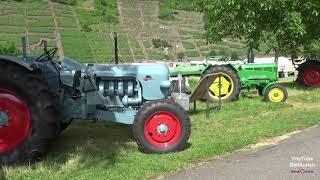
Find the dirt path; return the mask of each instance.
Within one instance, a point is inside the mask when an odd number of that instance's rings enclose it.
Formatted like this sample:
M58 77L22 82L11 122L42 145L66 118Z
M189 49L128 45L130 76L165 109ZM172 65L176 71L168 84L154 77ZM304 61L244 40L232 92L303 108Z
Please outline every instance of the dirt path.
M59 60L62 60L64 57L63 47L62 43L61 36L59 28L57 21L57 18L54 11L53 5L51 1L48 1L49 7L52 14L52 16L54 21L54 25L56 41L56 45L59 50L58 52L59 58Z
M144 45L142 39L142 34L141 36L142 31L141 33L140 31L138 41L141 48L142 46L142 48L144 55L145 59L148 60L149 58ZM142 25L142 29L145 29L145 23L144 16L142 12L141 3L142 2L138 1L140 16L142 17L140 17Z
M292 133L285 138L276 143L267 144L260 147L247 150L238 151L228 156L205 163L201 166L185 170L165 179L183 180L194 179L245 179L249 180L264 179L306 179L315 180L320 178L319 166L320 164L320 152L319 154L320 143L319 139L320 135L320 127L316 126L297 133L292 134Z
M123 4L121 3L124 3L120 0L117 1L117 6L119 14L119 19L121 27L123 27L124 32L125 31L127 30L124 25L123 11L122 13L123 6L122 8ZM130 41L128 32L126 32L126 34L128 41L128 46L130 50L132 56L134 60L136 59L134 54L132 46Z

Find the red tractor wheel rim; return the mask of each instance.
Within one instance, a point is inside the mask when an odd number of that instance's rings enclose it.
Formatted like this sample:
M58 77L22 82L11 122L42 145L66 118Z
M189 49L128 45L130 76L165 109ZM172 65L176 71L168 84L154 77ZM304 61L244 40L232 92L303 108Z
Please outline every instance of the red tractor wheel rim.
M304 77L304 81L306 85L310 85L311 86L316 85L320 85L320 73L318 69L310 68L309 68L305 70Z
M154 146L158 148L161 148L168 147L173 144L177 142L181 134L181 125L179 120L176 116L169 112L165 111L160 111L162 112L157 112L149 116L146 121L144 129L144 134L149 143Z
M11 150L21 143L28 135L30 126L30 115L29 110L25 102L20 98L16 94L9 90L0 88L0 152L6 152Z

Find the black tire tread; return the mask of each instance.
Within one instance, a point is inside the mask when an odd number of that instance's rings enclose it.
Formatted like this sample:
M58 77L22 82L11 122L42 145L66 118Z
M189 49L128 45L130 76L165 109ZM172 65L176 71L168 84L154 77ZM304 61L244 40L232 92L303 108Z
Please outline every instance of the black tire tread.
M50 142L57 136L60 124L61 117L59 107L59 100L57 96L49 90L47 83L40 78L40 74L31 72L15 64L6 62L0 62L0 82L5 82L12 88L17 90L17 94L22 97L29 107L30 115L30 129L28 137L19 145L14 149L8 152L0 153L0 165L8 165L20 163L31 163L40 160L45 153Z
M240 93L241 89L240 80L237 74L231 67L224 65L216 65L214 66L213 66L205 72L202 76L203 77L209 74L217 73L222 72L227 74L233 79L234 83L234 91L230 96L230 97L226 99L222 99L222 102L232 102L238 100ZM208 98L207 100L211 101L212 102L218 102L219 100L211 98L210 96L207 96L203 98L205 99Z

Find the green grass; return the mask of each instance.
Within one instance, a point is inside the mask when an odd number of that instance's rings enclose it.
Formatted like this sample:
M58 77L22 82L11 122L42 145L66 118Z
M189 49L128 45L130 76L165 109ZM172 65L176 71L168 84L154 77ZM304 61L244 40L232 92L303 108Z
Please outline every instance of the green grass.
M26 31L26 29L22 27L23 28L15 27L8 27L4 28L0 28L0 33L16 34L18 34L25 33Z
M11 26L24 26L25 24L25 19L23 15L9 15L7 16L1 16L0 19L0 25Z
M71 18L62 17L58 18L58 23L59 27L75 27L73 28L77 27L77 24L74 18Z
M187 49L194 49L195 47L195 45L191 42L182 42L184 48Z
M41 17L37 17L29 18L30 20L30 22L28 22L28 26L31 27L54 27L54 22L53 18L48 16L49 17L43 16Z
M199 57L199 52L197 51L186 51L185 54L187 57Z
M175 10L183 10L192 11L196 10L194 6L193 5L193 0L161 0L160 3L160 13L159 18L165 20L174 20L175 18Z
M222 104L222 111L212 111L210 118L206 118L205 113L205 104L199 103L197 112L191 111L192 131L191 137L187 148L183 151L171 154L158 155L144 154L138 151L137 146L133 140L130 126L100 123L81 122L75 123L67 130L61 134L59 138L55 141L50 149L48 158L41 162L31 166L2 167L2 172L5 178L12 179L144 179L168 174L194 163L214 158L269 138L281 135L297 130L303 129L320 123L319 101L311 100L320 98L320 89L306 90L297 87L291 82L282 83L287 87L290 95L287 103L283 104L275 104L263 102L261 97L255 94L244 92L238 101L230 104ZM192 78L190 83L193 88L196 85L197 79ZM303 105L303 108L296 107L297 102ZM313 97L309 99L300 98L301 96L306 97Z
M62 30L61 34L62 38L63 48L64 46L65 55L79 60L82 62L95 62L92 60L93 56L93 55L90 48L84 33L80 31L74 30Z

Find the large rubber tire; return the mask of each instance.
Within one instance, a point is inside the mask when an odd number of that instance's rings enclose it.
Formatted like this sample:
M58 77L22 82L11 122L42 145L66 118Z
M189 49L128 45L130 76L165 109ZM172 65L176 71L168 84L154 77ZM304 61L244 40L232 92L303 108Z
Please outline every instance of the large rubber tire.
M320 87L320 64L309 64L302 66L299 70L297 79L297 83L302 86L309 87Z
M230 91L231 94L227 97L222 97L221 95L221 102L231 102L236 101L239 97L239 96L241 89L240 80L237 74L231 67L223 65L215 65L217 66L213 66L205 72L202 76L203 77L204 77L209 74L220 73L222 73L230 77L233 82L233 85L234 87L232 92ZM213 98L210 94L214 93L209 90L209 94L203 98L206 100L208 100L214 102L218 102L219 100L219 98ZM219 97L219 96L220 95L216 96Z
M264 100L267 102L279 103L284 102L286 101L288 97L288 93L285 87L280 84L276 84L269 86L266 90L264 96ZM277 96L273 95L274 92L275 94L276 92Z
M59 134L66 130L70 125L71 125L72 121L68 123L61 123L60 126Z
M133 125L133 134L135 138L140 150L145 153L165 153L179 151L183 149L187 143L191 132L191 125L189 116L185 110L178 104L170 100L159 100L155 101L151 101L144 104L139 111L136 116ZM161 133L157 130L164 124L166 125L167 129Z
M30 163L38 161L45 155L47 147L52 139L55 138L59 131L60 121L59 102L57 96L50 92L46 83L39 77L40 73L31 73L15 64L0 62L0 89L5 89L11 92L24 103L28 110L28 114L26 119L18 119L18 122L24 122L28 119L29 127L25 129L25 137L16 145L12 146L10 150L4 150L0 152L0 165L10 165L20 163ZM14 126L9 123L14 121L9 117L8 126ZM0 128L0 132L4 133L6 130ZM0 141L4 141L4 137L0 137Z

